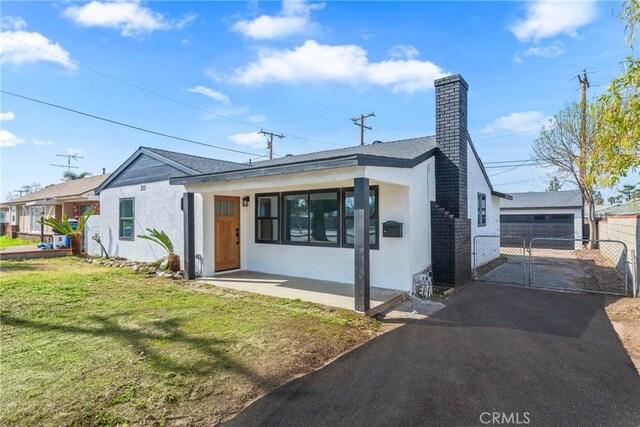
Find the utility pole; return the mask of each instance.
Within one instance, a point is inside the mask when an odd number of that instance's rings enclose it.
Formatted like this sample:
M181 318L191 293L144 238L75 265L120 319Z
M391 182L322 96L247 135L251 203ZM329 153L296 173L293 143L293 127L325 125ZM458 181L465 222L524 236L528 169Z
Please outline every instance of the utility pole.
M61 154L57 154L55 155L59 157L63 157L67 158L67 164L65 165L55 164L51 164L51 166L66 168L67 169L67 173L70 174L72 168L73 169L77 169L80 167L76 166L72 166L71 163L71 159L77 161L77 159L83 158L85 157L79 156L79 152L74 154L67 154L65 155Z
M258 134L262 134L266 136L269 136L268 144L269 156L269 160L273 160L273 140L274 136L279 138L281 139L285 137L285 135L283 134L279 134L271 132L267 132L261 129L262 130L258 132Z
M587 215L590 229L589 244L589 249L597 249L598 231L595 225L595 209L593 197L593 189L587 188L586 179L587 123L587 102L586 98L588 89L590 85L585 69L582 74L577 76L581 87L580 122L579 138L580 154L578 160L580 186L585 190L582 191L583 201L583 207L585 203L585 195L588 207L588 211Z
M28 190L26 189L21 189L17 190L13 190L13 192L18 193L19 193L19 196L17 197L22 197L23 195L28 193Z
M371 117L375 117L375 114L372 112L366 115L361 114L359 117L354 118L350 119L354 122L355 125L360 127L360 146L364 145L364 131L365 129L372 130L372 126L365 126L364 121L367 118Z

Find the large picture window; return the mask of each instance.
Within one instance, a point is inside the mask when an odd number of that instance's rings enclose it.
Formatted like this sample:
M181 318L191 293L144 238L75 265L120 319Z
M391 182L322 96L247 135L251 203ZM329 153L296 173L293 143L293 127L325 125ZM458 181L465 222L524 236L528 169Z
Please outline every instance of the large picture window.
M482 193L478 193L478 207L477 205L478 213L478 227L482 227L486 226L486 195Z
M256 197L256 241L264 243L275 243L279 242L279 194L265 194Z
M256 194L256 210L255 241L259 243L280 243L285 244L336 247L353 247L354 239L354 225L353 206L354 202L353 187L343 189L328 189L282 193ZM378 186L370 187L369 206L370 230L370 247L378 250L379 242L378 209Z
M283 229L283 243L298 244L307 244L335 246L339 245L339 190L321 190L309 192L289 193L283 194L283 212L284 216Z
M134 198L124 198L120 199L119 206L119 238L122 240L134 240L135 235L134 216Z
M352 188L343 189L343 203L344 207L343 224L343 247L353 247L354 243L354 194ZM374 249L378 249L379 245L378 208L378 186L371 186L369 193L369 240L370 248Z

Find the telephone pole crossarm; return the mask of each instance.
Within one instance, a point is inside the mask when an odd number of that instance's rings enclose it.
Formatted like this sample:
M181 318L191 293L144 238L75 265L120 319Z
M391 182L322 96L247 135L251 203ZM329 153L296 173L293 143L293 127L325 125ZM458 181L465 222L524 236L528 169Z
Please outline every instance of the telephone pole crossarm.
M258 133L269 137L268 141L267 141L269 153L269 160L273 160L273 138L276 137L281 139L286 137L284 136L286 135L272 132L268 132L261 129Z
M369 130L373 130L371 126L367 126L364 124L366 119L371 117L375 117L375 114L376 113L372 112L366 115L362 114L358 117L353 118L351 119L354 123L355 125L360 127L360 132L361 136L360 141L360 145L364 145L364 131L365 129Z

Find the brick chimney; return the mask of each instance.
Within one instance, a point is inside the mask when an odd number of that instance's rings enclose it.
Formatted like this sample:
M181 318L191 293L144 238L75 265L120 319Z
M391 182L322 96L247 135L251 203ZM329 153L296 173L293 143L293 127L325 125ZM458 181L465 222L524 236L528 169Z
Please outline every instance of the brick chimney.
M453 75L435 81L436 99L436 142L439 152L436 158L436 167L438 184L436 188L436 203L457 218L467 218L467 99L468 83L459 75Z
M468 216L467 171L467 97L468 85L461 75L453 75L435 81L436 101L436 144L438 149L435 157L436 199L431 206L432 244L432 264L434 272L434 281L438 284L442 284L458 286L466 284L471 279L471 223Z

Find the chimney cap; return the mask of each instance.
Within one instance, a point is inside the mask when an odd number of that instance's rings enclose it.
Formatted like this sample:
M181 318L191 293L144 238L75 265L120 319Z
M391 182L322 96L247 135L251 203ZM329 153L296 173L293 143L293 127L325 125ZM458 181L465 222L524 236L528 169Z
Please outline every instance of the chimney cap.
M449 84L460 83L468 90L468 84L463 77L459 74L454 74L456 75L452 75L441 78L434 81L434 86L437 87L447 85Z

